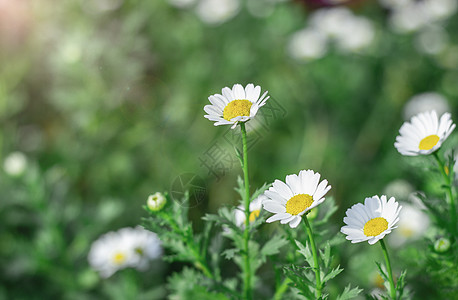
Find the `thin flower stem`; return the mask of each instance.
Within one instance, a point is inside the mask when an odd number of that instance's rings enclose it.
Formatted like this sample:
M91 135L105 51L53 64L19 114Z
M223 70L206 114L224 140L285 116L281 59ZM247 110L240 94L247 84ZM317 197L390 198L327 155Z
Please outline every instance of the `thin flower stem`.
M392 300L396 300L396 291L395 284L393 278L391 265L386 246L383 239L380 240L380 244L381 246L383 251L386 264L387 270L389 276L390 290L390 295L392 299Z
M322 287L320 275L320 269L318 259L317 250L313 235L311 226L306 216L303 217L304 220L304 224L310 241L312 253L314 261L314 268L316 280L316 298L318 299L321 297L322 293Z
M455 200L453 196L452 187L450 176L448 176L445 170L445 166L443 162L441 160L438 155L438 151L437 151L433 153L433 155L436 160L439 169L444 179L447 192L447 195L449 199L450 211L450 229L452 237L455 237L456 233L456 224L457 220L456 209Z
M289 278L285 278L278 288L277 288L273 298L275 300L281 300L283 299L283 295L286 291L288 287L288 286L291 281Z
M247 135L245 125L245 123L240 123L241 127L242 138L243 154L243 167L245 190L244 204L245 210L245 227L244 232L245 254L245 258L244 291L245 299L252 299L251 280L251 270L249 252L249 224L250 226L249 217L250 213L249 209L250 201L249 180L248 173L248 164L247 141Z

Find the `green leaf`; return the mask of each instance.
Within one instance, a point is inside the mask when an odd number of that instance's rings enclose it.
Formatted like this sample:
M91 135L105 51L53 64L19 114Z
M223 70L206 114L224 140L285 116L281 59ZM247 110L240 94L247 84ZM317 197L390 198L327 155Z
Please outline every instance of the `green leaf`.
M341 266L339 266L337 267L327 274L325 276L323 279L323 282L326 282L335 277L343 271L344 270L339 267Z
M352 299L359 295L362 291L362 289L360 289L357 287L356 287L352 289L350 283L349 285L345 287L344 291L338 296L336 300L343 300Z
M324 250L319 250L324 263L324 265L326 268L329 267L330 260L331 256L331 247L329 241L325 244Z
M235 255L240 252L240 249L236 248L231 248L233 249L226 249L226 250L222 252L222 254L225 258L229 260L234 258Z
M251 197L251 201L255 200L258 197L266 191L271 185L271 184L264 183L264 184L253 193Z
M261 252L261 256L265 258L265 256L274 255L279 253L279 249L288 243L288 241L284 238L283 237L278 235L274 235L272 239L271 239L262 247Z
M379 270L380 274L386 283L389 280L387 275L382 268L381 264L379 262L375 262Z
M295 240L296 244L299 249L298 252L302 254L303 255L310 266L314 267L314 263L312 254L307 242L306 246L305 246L297 240Z

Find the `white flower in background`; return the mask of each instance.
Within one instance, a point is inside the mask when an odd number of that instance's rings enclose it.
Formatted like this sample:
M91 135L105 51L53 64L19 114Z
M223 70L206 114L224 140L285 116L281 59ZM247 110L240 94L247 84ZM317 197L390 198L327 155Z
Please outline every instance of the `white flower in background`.
M389 238L390 244L396 247L403 245L406 241L411 240L415 240L423 236L426 230L429 226L430 222L428 215L419 209L415 206L408 204L403 203L402 208L399 216L400 220L397 225L398 225L398 229L391 234Z
M196 1L197 0L168 0L169 3L173 6L180 8L188 8L192 6Z
M215 126L222 125L231 125L233 130L239 122L246 122L254 118L260 107L264 106L268 98L267 91L260 97L261 89L260 85L255 87L251 82L244 88L239 84L235 84L232 89L226 87L222 89L222 94L215 94L210 96L209 101L213 104L204 106L205 111L208 115L203 116L211 121L215 121Z
M456 126L451 119L451 115L448 113L443 114L439 121L435 111L420 113L412 118L410 122L405 122L400 129L400 135L396 137L395 146L400 154L408 156L427 155L437 150L452 132Z
M356 16L347 8L343 7L336 7L334 8L326 8L318 10L310 16L309 26L293 34L288 45L288 51L292 58L306 60L315 59L323 57L327 53L328 43L335 42L338 48L345 52L359 51L369 46L374 39L375 35L374 27L371 21L367 18Z
M399 220L399 214L402 207L395 201L394 197L392 197L387 201L387 196L383 195L380 198L377 196L366 198L364 204L360 203L354 205L346 211L346 217L344 217L344 222L346 225L341 228L341 232L346 235L346 239L354 243L366 241L370 244L374 244L379 240L384 238L387 234L391 233L392 229L397 228L394 226Z
M147 200L147 206L152 212L158 211L162 209L166 203L166 197L162 194L158 192L154 193L156 194L149 195L148 199Z
M434 247L435 251L439 253L443 253L449 250L451 245L451 243L449 239L442 237L443 238L439 238L434 244Z
M269 199L265 199L262 204L264 209L275 214L265 221L269 223L280 220L281 225L289 223L291 228L297 227L302 219L302 215L309 211L320 204L325 200L324 196L331 188L328 184L328 180L324 180L319 183L320 178L320 174L310 170L302 170L298 175L294 174L286 176L286 183L279 180L275 180L272 186L264 194Z
M249 219L250 223L255 221L256 219L260 214L262 207L262 201L266 199L267 199L267 197L263 195L261 195L255 199L250 203L249 208L250 213L249 215ZM244 229L246 217L245 216L245 210L243 205L239 205L235 211L235 222L238 227L243 227Z
M27 166L27 159L25 155L21 152L11 152L4 160L3 166L5 173L11 176L18 176L24 173L25 170Z
M456 12L457 8L457 4L456 0L424 0L420 1L405 1L405 4L391 7L393 10L390 20L390 22L394 30L403 33L416 31L424 27L433 23L441 21L448 18Z
M198 4L196 8L196 12L199 18L205 23L213 25L217 25L225 22L237 15L240 8L240 4L239 0L201 0Z
M131 239L130 244L137 257L134 267L139 270L142 271L146 270L149 266L149 262L160 257L162 253L161 241L159 239L156 233L147 230L139 226L132 228L125 228L120 230L120 232L125 231L126 236L127 236Z
M365 18L361 17L352 17L347 20L343 25L342 23L342 29L339 35L336 36L337 45L344 51L356 51L364 48L370 45L373 40L375 35L375 31L372 22Z
M447 112L450 111L450 107L446 98L439 94L435 92L426 92L424 93L418 94L409 99L404 107L403 112L403 116L405 120L409 120L414 116L421 113L434 110L438 115L442 115Z
M420 32L416 38L416 47L420 52L432 55L438 54L442 52L446 47L448 43L448 37L447 33L441 26L433 25L428 25Z
M391 182L384 188L384 194L392 195L395 199L402 200L407 200L414 191L414 187L408 182L407 181L402 179L398 179Z
M160 256L162 252L161 247L161 243L155 233L146 230L140 227L135 228L123 228L116 232L110 232L103 235L92 244L88 256L88 261L92 268L99 272L102 277L107 278L119 270L129 267L133 267L143 271L148 265L149 260L154 259Z
M288 51L291 57L295 59L301 60L305 60L316 59L323 57L326 53L327 49L327 40L326 36L319 31L312 28L307 28L294 33L291 37L288 46Z
M320 9L313 13L310 17L309 25L318 30L324 34L330 37L335 37L340 35L344 29L343 29L348 21L353 19L354 17L353 13L349 9L345 7L337 7L335 8L328 8Z

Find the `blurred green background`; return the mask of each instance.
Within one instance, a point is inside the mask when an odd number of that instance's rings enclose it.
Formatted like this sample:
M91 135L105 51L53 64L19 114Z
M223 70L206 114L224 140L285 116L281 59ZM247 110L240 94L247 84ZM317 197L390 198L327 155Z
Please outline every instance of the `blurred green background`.
M249 165L253 188L304 169L312 169L321 173L333 187L331 192L340 208L332 224L337 232L346 208L368 196L382 193L387 184L399 178L407 178L416 189L423 184L407 160L397 153L393 143L405 116L405 104L416 94L435 92L443 96L453 117L457 114L458 84L458 20L455 1L438 1L452 6L447 13L425 20L423 24L398 28L392 17L401 9L390 5L390 1L354 1L347 6L353 14L370 22L370 39L364 47L345 52L332 39L316 57L300 57L291 53L293 35L311 24L312 16L323 1L283 1L270 0L222 1L216 5L210 1L121 0L0 1L0 157L4 163L12 153L20 152L17 173L4 168L0 171L0 299L154 299L166 296L165 277L180 266L156 262L146 274L127 270L102 281L86 262L91 243L105 232L139 224L145 214L141 208L149 194L158 191L174 191L177 178L184 174L195 176L205 183L203 195L199 195L191 212L198 229L201 216L206 212L215 212L221 205L235 205L239 199L233 188L241 170L234 157L229 127L215 127L203 115L208 96L236 83L260 85L272 98L250 136L253 142L249 152ZM216 145L226 160L216 160L210 155ZM370 290L371 284L367 277L354 282ZM350 253L367 250L367 244L351 248ZM218 8L229 5L228 11L218 16ZM301 47L315 47L306 41ZM359 34L352 30L348 38ZM375 264L369 265L375 273Z

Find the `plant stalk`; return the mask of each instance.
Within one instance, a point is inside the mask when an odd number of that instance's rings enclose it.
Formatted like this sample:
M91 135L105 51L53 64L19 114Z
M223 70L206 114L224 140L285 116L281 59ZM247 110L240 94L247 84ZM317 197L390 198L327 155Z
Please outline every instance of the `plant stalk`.
M390 290L390 295L392 299L392 300L396 300L396 291L395 284L393 278L391 265L386 246L383 239L380 240L380 244L381 246L383 251L386 264L387 270L389 276Z
M248 171L248 164L247 141L247 135L245 125L245 123L240 123L241 127L242 138L243 156L243 171L244 175L245 195L244 199L245 217L244 241L245 245L245 258L244 291L245 299L252 299L251 276L251 271L249 251L249 238L250 240L249 227L250 223L249 219L250 211L249 212L250 200L249 182Z
M450 176L446 173L444 164L440 159L438 155L438 151L437 151L433 153L433 155L438 165L439 170L442 175L445 182L447 193L447 197L449 198L450 212L450 232L453 238L455 237L456 233L456 221L457 223L456 207L455 200L453 196L451 180Z
M322 294L322 287L320 273L320 269L318 259L317 250L315 242L313 235L311 226L306 216L303 217L304 223L310 243L313 257L314 261L314 265L313 267L315 272L316 282L316 299L320 298Z

